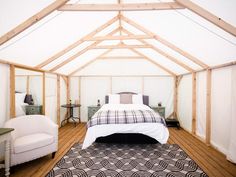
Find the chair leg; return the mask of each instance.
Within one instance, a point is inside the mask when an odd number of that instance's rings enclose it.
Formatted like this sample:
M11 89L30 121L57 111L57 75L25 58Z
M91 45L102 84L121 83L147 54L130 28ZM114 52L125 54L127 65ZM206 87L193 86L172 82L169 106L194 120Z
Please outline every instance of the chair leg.
M56 152L53 152L52 155L52 159L54 159Z

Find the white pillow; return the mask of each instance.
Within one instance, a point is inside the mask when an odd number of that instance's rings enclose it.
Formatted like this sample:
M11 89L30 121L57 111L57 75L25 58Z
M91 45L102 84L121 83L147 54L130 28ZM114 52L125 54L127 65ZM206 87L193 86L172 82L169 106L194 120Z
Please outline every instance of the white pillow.
M109 104L120 104L120 95L118 94L111 94L107 95L109 96Z
M20 105L24 104L24 100L26 95L26 93L15 93L15 103L19 105Z
M143 104L143 95L141 94L135 94L137 95L133 94L132 97L132 103L135 104Z

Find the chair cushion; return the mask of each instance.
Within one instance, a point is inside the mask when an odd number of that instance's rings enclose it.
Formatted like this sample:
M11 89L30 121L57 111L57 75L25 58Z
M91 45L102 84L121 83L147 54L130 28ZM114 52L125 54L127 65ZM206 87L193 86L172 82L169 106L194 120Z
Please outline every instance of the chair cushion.
M14 143L14 152L16 153L20 153L32 150L38 148L46 146L53 143L54 141L54 137L51 135L43 133L37 133L35 134L29 135L17 138Z

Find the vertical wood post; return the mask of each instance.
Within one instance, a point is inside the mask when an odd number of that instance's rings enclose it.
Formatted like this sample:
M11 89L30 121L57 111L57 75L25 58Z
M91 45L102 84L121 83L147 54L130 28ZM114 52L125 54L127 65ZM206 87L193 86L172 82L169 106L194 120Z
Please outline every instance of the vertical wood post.
M206 144L209 145L210 145L211 135L211 85L212 71L213 70L209 69L207 71L207 81L206 85L207 83L206 90L207 88L206 99Z
M195 136L196 132L196 74L194 71L192 74L192 132Z
M57 75L57 123L60 128L60 75Z
M78 90L79 88L78 95L78 104L81 104L81 77L78 77ZM80 106L78 109L78 116L80 119L81 121L81 114L79 113L81 113L80 109L82 108Z
M70 78L68 75L66 84L67 94L67 104L71 103L70 102Z
M30 83L30 76L27 76L26 88L27 94L30 94L30 87L29 89L30 85L29 87Z
M176 119L177 117L177 111L178 107L177 109L178 100L177 102L178 98L178 76L175 76L174 79L174 101L173 99L174 103L174 108L173 115Z
M46 80L45 76L45 72L43 72L43 87L42 85L43 89L42 87L43 93L43 99L42 110L42 114L45 115L45 110L46 102L46 98L45 85L45 78Z
M10 118L14 118L15 116L15 66L11 64L10 67Z

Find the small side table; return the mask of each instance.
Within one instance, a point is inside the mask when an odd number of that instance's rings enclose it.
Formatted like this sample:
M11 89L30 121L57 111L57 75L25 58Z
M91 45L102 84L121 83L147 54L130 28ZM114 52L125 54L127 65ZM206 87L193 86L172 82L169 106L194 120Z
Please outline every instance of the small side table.
M42 114L42 105L26 105L25 107L26 111L26 115L41 114Z
M80 106L82 105L78 104L64 104L66 105L62 105L61 107L66 108L68 109L70 113L69 117L65 119L61 122L61 126L64 126L62 125L70 119L72 119L72 120L74 123L76 127L77 123L75 120L76 119L78 119L80 124L80 117L74 117L73 114L73 109L77 107L80 109ZM79 111L80 113L80 110Z
M157 106L159 107L151 107L154 111L159 113L161 117L162 116L164 119L165 117L165 107L161 107Z
M11 134L9 133L15 129L11 128L0 128L0 143L6 142L5 143L5 164L1 164L1 166L0 167L3 168L5 167L5 176L8 177L10 176L10 144Z
M102 107L100 106L88 106L88 120L90 120L95 113Z

